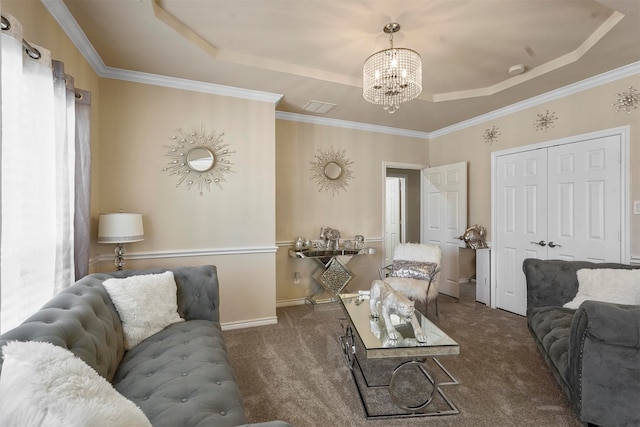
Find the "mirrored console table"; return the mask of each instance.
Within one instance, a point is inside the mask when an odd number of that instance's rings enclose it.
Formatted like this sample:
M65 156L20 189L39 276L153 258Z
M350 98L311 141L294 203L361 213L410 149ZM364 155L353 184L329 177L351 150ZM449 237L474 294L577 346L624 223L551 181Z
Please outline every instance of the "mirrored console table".
M320 284L321 288L314 294L306 298L307 303L313 305L338 301L338 296L345 288L352 279L354 275L347 266L353 256L375 254L376 249L372 247L366 247L361 249L321 249L317 248L289 249L289 256L296 258L307 258L315 260L321 268L313 275L314 280Z

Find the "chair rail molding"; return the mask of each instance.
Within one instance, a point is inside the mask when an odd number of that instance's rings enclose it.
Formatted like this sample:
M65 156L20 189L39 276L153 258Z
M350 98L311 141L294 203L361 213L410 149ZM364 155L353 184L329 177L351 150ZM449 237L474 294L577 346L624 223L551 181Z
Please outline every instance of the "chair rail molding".
M274 246L265 246L261 247L238 247L216 248L208 248L188 250L159 251L151 252L127 252L126 259L128 260L159 259L168 258L178 258L191 257L212 256L235 255L255 254L276 253L278 248ZM108 261L112 261L114 255L110 254L101 254L93 258L91 262L92 265L98 262Z

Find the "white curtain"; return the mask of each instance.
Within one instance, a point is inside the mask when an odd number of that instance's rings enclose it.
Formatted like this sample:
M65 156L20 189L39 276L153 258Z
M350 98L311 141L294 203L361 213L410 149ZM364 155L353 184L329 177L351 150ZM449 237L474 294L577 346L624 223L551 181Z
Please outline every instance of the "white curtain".
M91 92L75 88L76 129L75 154L75 206L74 225L75 249L74 253L75 263L75 279L77 280L88 274L90 255L90 210L91 166L90 136L91 130Z
M39 53L39 58L33 58L25 47L22 37L20 23L8 14L2 14L11 26L7 29L3 28L0 40L1 106L1 141L0 198L1 206L0 237L0 331L4 332L20 323L61 289L73 283L75 276L74 249L76 137L75 97L72 79L64 75L63 64L52 61L49 51L39 46L32 45Z
M53 77L54 99L53 105L55 133L54 151L55 159L55 185L54 194L56 195L54 205L56 209L55 221L56 233L55 245L56 253L55 261L54 292L61 290L74 281L75 274L74 267L74 258L73 231L75 154L75 98L73 88L73 78L64 75L64 64L58 61L53 61Z

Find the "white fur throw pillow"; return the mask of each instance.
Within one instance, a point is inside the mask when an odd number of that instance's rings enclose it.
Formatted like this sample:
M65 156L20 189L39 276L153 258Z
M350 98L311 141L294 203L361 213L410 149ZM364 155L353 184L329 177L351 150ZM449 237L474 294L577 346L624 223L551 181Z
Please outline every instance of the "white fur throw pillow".
M393 256L393 260L401 260L423 262L432 262L439 265L441 261L441 250L438 244L426 244L406 243L396 245Z
M578 291L574 299L563 306L567 308L576 309L585 301L590 300L631 305L640 304L640 269L629 270L621 269L581 269L577 271L579 287Z
M117 310L122 322L125 338L125 349L129 350L148 337L162 330L172 323L184 321L177 312L177 288L174 277L173 272L169 271L159 274L137 275L119 279L107 279L103 283Z
M105 379L69 350L46 342L23 342L11 341L2 348L4 360L0 377L0 425L5 426L87 427L110 427L119 426L136 427L141 426L150 427L151 424L142 411L132 402L117 392Z

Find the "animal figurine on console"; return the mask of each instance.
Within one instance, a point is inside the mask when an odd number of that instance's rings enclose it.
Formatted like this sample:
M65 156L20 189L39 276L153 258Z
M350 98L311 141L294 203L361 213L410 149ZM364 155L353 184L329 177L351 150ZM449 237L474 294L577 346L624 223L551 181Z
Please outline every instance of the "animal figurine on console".
M396 291L388 284L381 280L373 280L370 292L370 310L373 318L379 318L382 314L388 335L391 340L397 340L399 335L391 321L390 315L395 314L402 318L410 321L417 341L422 342L427 342L426 336L416 318L414 302ZM377 308L380 304L380 310Z

